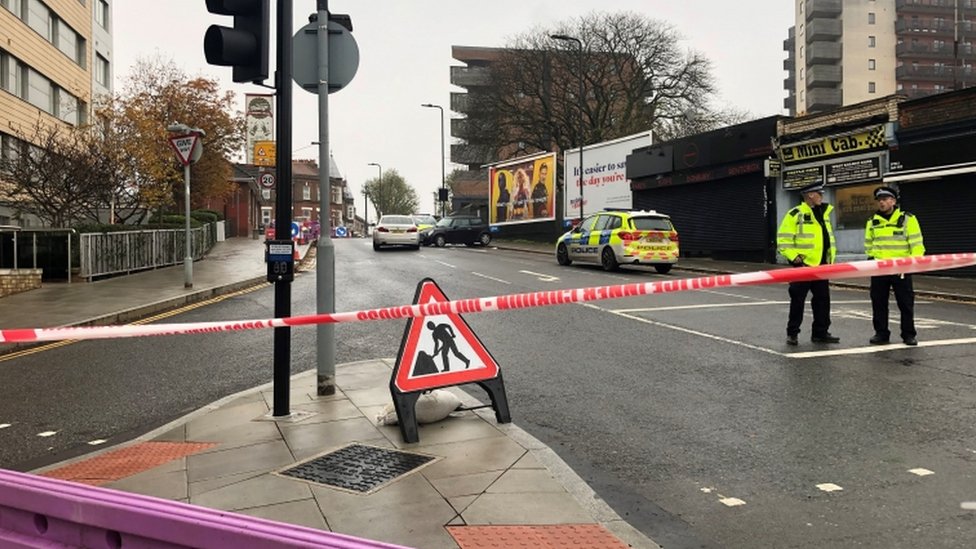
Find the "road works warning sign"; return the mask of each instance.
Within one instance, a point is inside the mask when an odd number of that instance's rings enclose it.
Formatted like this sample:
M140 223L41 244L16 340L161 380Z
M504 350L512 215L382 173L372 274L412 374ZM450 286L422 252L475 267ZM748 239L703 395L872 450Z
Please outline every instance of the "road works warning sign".
M394 384L399 391L406 393L493 379L498 376L499 366L465 321L456 313L409 318L405 330L394 374ZM419 285L414 304L424 304L437 301L449 301L433 280L424 279Z

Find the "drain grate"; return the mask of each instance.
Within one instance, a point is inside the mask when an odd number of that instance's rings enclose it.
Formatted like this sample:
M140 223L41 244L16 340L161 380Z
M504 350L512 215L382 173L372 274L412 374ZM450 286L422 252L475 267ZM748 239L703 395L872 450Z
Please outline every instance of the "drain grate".
M434 461L436 457L432 456L354 443L296 465L279 473L286 476L362 494L367 494Z

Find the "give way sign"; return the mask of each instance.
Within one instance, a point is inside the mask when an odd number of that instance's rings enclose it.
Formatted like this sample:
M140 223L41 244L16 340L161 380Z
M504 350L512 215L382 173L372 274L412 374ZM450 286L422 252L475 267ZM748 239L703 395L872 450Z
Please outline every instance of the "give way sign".
M183 166L188 166L191 162L191 155L197 140L198 136L194 134L189 135L174 136L169 139L169 141L176 153L178 158Z

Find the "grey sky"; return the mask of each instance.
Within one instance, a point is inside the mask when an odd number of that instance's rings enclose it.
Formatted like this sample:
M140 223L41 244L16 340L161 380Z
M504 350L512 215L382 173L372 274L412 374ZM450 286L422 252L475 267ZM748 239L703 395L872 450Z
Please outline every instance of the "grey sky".
M440 151L440 118L437 109L421 108L422 103L440 104L445 107L446 157L451 153L449 93L462 90L449 84L449 66L461 64L451 59L451 45L501 47L512 36L540 25L548 25L595 11L631 11L672 23L686 39L682 45L708 55L720 88L720 104L745 110L758 117L783 113L783 42L793 21L793 2L786 0L600 0L330 0L329 7L334 13L350 13L361 58L357 75L348 87L330 95L330 143L335 159L355 195L358 213L362 213L361 183L378 174L371 162L380 163L384 170L396 168L418 194L421 211L434 211L433 194L441 184ZM117 90L137 59L157 55L172 60L190 74L214 78L239 95L242 110L244 93L270 93L262 87L232 83L230 68L207 66L201 41L209 24L231 25L231 18L208 14L204 0L168 0L164 2L117 0L114 4L114 71ZM318 148L309 144L318 139L316 96L294 87L294 158L315 158ZM300 28L315 9L315 0L294 1L294 30ZM456 166L447 163L447 173ZM270 2L274 13L277 0Z

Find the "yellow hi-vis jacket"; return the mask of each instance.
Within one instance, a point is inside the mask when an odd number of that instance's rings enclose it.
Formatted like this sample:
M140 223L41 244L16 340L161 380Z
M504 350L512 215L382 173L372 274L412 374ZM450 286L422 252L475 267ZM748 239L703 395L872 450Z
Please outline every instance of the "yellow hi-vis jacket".
M836 255L836 246L832 226L828 217L834 208L829 204L824 204L823 218L830 242L825 243L823 237L823 231L810 206L804 202L789 211L784 217L779 227L777 235L777 246L779 253L792 263L798 255L804 255L803 262L806 266L816 266L820 264L825 245L829 246L828 255L828 263L834 263Z
M925 252L921 230L916 217L912 214L895 208L889 219L877 213L867 221L865 232L865 250L868 257L876 259L885 259L915 256L922 256Z

